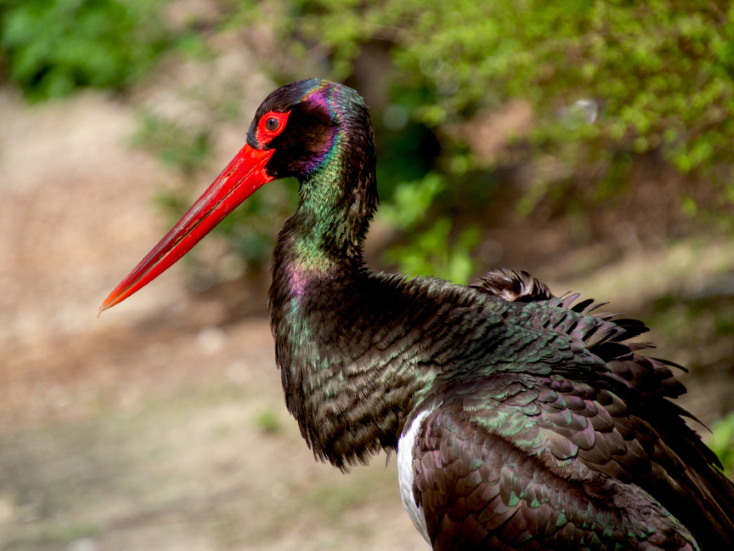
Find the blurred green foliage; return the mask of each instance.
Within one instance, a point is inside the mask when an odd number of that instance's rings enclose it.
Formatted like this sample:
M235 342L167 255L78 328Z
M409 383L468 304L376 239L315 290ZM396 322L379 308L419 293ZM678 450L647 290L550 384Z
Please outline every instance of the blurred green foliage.
M646 2L580 0L553 4L538 0L494 1L389 0L358 2L335 0L293 0L290 12L295 19L287 28L294 28L305 43L329 51L331 78L348 78L365 43L376 40L390 43L395 72L391 76L392 87L421 91L421 101L407 106L412 118L430 126L444 127L471 118L480 108L497 108L511 98L522 98L531 104L537 121L527 143L526 160L551 155L568 167L554 187L577 183L584 191L584 201L602 201L623 191L635 156L658 151L683 174L701 170L716 180L721 203L731 203L734 193L730 169L720 173L706 172L714 166L731 163L731 144L734 137L734 8L728 0L653 0ZM539 173L524 207L525 213L552 191L549 182L558 176ZM471 165L482 165L487 160L470 157ZM589 105L598 110L598 117L588 114ZM573 179L581 173L583 184ZM689 197L687 210L694 208Z
M256 23L270 26L279 37L276 59L300 57L298 63L273 63L270 67L278 80L287 81L325 70L327 77L340 81L380 79L387 92L387 105L373 110L378 146L378 180L385 213L381 219L404 233L403 245L388 252L383 258L413 273L433 273L463 281L475 266L471 253L480 240L476 231L441 222L442 208L434 203L435 195L422 202L424 176L433 173L443 178L443 204L456 204L455 197L468 194L466 174L490 173L503 164L532 166L530 187L514 208L527 216L543 201L571 210L603 205L624 195L634 184L634 169L639 158L661 157L681 173L708 177L715 192L714 207L734 205L734 182L731 177L730 144L734 138L734 25L729 22L734 11L729 2L662 0L647 2L576 0L561 5L531 0L504 2L386 0L357 2L337 0L283 0L277 3L230 0L226 26L240 29ZM480 113L499 109L512 99L528 102L534 115L532 130L488 158L483 156L462 129ZM379 74L361 74L356 60L376 49L387 50L392 66ZM681 190L680 207L687 216L705 217L697 198ZM413 210L431 211L434 220L407 223L395 210L405 210L409 219ZM242 250L261 245L266 250L268 238L240 241Z
M378 211L378 216L393 227L405 230L412 228L424 220L432 203L438 194L445 189L445 180L436 173L430 173L421 180L402 183L395 189L392 202L385 205Z
M724 473L730 477L734 474L734 411L725 416L714 424L712 428L712 433L706 440L707 445L717 454L723 466Z
M473 266L472 251L479 239L477 231L449 225L440 219L457 197L470 195L466 175L486 175L505 165L532 167L531 186L514 208L528 215L543 201L571 209L586 209L619 198L632 188L635 165L640 158L662 158L681 173L707 177L715 194L711 206L731 209L734 199L730 146L734 137L734 6L723 0L652 0L647 2L584 0L552 4L538 0L441 2L437 0L284 0L264 2L249 0L215 0L220 19L196 26L194 18L177 38L167 29L160 14L167 0L0 0L0 70L33 100L66 95L82 86L122 89L147 71L173 43L179 53L205 61L212 56L206 37L223 29L247 31L260 24L277 34L277 49L264 58L277 82L320 74L347 83L379 80L388 102L373 110L378 143L378 175L385 222L405 233L402 245L384 258L411 272L441 274L462 281ZM272 226L297 200L294 184L268 186L219 228L253 266L264 266L272 239ZM188 183L197 179L210 158L214 125L223 119L216 115L208 126L193 129L143 116L137 144L153 150ZM531 106L534 119L529 135L511 137L509 146L488 157L477 150L463 125L481 113L499 109L511 99L521 99ZM366 74L356 61L376 45L389 56L392 65L379 74ZM190 199L189 184L160 198L171 214L179 214ZM680 208L689 217L706 218L707 209L681 187ZM432 194L425 183L434 176L442 178L441 192ZM408 222L416 210L430 213L430 217ZM247 215L248 226L237 224ZM436 254L442 245L450 252Z
M471 257L471 251L480 243L481 233L476 227L472 226L464 230L451 245L450 234L452 225L450 219L441 216L431 227L412 236L408 245L394 247L385 252L384 258L388 263L397 264L400 271L410 275L420 275L433 276L460 284L467 284L477 268Z
M441 217L428 227L422 224L431 212L431 205L436 197L445 187L444 178L434 173L430 173L421 180L399 184L395 190L392 202L383 206L378 215L382 221L404 232L408 244L391 248L383 254L383 259L390 264L396 264L401 272L412 275L434 276L466 285L477 267L469 254L479 244L481 237L480 231L474 227L467 228L457 237L453 245L450 244L451 222L447 217Z
M37 100L67 96L80 87L120 89L132 83L149 69L169 43L169 38L151 0L118 2L114 0L0 0L0 57L10 80L18 85L29 99Z

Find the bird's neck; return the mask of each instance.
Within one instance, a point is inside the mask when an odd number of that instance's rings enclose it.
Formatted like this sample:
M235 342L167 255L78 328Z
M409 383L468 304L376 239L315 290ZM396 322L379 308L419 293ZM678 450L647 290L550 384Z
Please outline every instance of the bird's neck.
M375 175L374 145L371 138L355 144L353 137L349 147L340 147L343 137L337 139L332 150L336 153L328 157L319 168L301 180L299 189L300 199L299 206L294 216L288 219L278 236L273 257L273 287L270 291L284 300L303 296L310 282L323 278L332 280L338 276L348 279L357 271L363 268L362 246L378 202ZM363 151L366 162L354 162L344 151Z
M370 139L355 143L356 139L343 137L336 138L332 156L328 157L320 168L302 179L299 188L300 202L296 213L286 224L279 238L292 237L297 248L292 262L310 264L319 263L328 265L361 262L363 243L378 202L376 185L374 145ZM367 160L357 161L345 152L363 151ZM348 141L348 146L338 147Z
M362 192L345 191L336 171L318 175L319 182L302 181L300 208L280 232L274 253L273 282L270 291L271 321L276 342L276 351L288 408L298 421L304 437L317 455L341 467L356 460L363 461L378 450L394 448L405 420L420 394L418 388L424 386L419 369L407 373L404 363L394 361L395 351L384 355L375 349L388 323L401 324L399 319L386 320L387 305L400 311L398 303L403 299L398 287L386 285L362 263L362 245L376 201L373 172L364 174L353 185ZM392 332L393 339L403 330L399 327ZM407 332L411 327L406 323L401 325Z

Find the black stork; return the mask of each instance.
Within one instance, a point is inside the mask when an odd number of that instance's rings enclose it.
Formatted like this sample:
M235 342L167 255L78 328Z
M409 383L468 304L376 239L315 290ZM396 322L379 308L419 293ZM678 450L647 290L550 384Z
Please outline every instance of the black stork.
M279 234L273 257L273 281L269 292L271 323L287 406L315 457L341 469L365 461L381 450L396 450L401 498L414 524L435 550L734 550L734 485L722 474L720 462L683 419L691 415L671 401L686 391L673 373L674 364L639 354L651 344L627 341L647 331L643 323L598 312L592 300L577 302L578 295L555 298L543 284L526 274L497 269L471 288L431 278L415 278L372 272L363 262L362 245L377 204L374 139L370 116L360 95L344 85L313 79L291 83L272 92L261 104L250 127L245 146L180 221L107 298L100 312L129 297L173 264L262 184L292 175L300 181L300 204Z

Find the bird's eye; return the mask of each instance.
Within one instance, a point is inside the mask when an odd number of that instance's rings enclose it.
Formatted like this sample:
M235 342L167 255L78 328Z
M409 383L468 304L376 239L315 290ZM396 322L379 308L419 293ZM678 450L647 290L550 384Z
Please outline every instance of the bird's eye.
M257 141L263 144L268 144L286 128L287 123L290 113L286 113L275 111L271 111L263 114L257 122L257 127L255 130L255 136Z

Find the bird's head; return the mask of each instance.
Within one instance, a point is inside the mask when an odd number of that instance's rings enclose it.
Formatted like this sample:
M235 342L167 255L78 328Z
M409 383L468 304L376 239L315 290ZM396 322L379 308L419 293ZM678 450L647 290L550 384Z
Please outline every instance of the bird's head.
M339 84L317 79L309 79L288 84L272 92L258 108L247 135L247 143L183 217L104 301L99 312L114 306L146 285L176 262L238 206L263 185L276 179L294 176L306 187L322 170L337 174L342 189L334 190L339 196L360 194L364 185L359 175L366 165L374 166L374 145L371 122L362 98L354 90Z

